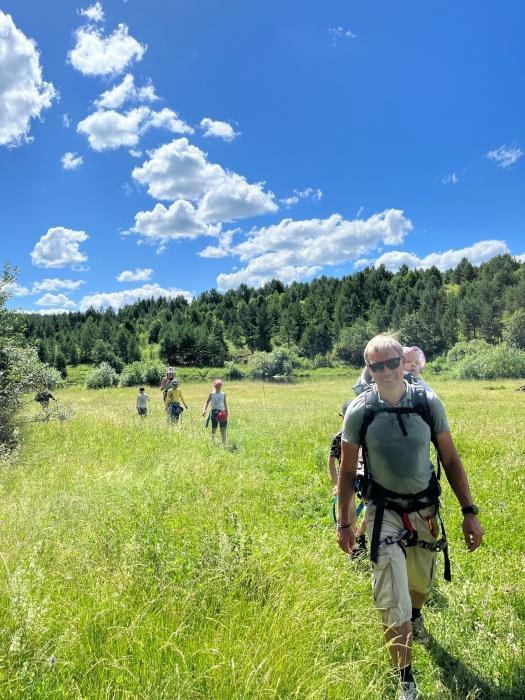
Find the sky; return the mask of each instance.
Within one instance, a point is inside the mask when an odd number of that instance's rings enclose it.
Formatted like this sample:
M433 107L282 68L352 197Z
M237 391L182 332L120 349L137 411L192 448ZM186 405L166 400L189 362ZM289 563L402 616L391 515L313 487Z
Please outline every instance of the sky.
M184 295L188 300L204 290L263 285L271 279L307 281L321 275L343 276L370 265L452 268L465 256L476 265L507 252L525 262L525 100L523 86L525 4L520 0L404 0L320 0L87 0L0 0L0 259L18 267L17 282L10 287L9 307L46 314L111 306L116 309L141 298Z

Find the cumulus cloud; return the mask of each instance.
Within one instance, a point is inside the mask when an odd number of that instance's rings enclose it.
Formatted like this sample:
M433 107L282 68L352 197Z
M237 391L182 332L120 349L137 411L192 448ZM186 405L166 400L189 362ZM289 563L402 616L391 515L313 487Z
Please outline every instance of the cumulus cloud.
M31 294L38 294L45 291L50 292L56 291L60 289L65 289L71 291L76 290L86 282L83 280L79 280L75 281L67 279L51 278L46 278L33 284Z
M235 138L240 135L240 132L235 132L233 128L229 123L221 121L216 121L209 118L203 118L200 123L200 127L204 130L204 137L216 137L226 141L230 142Z
M167 243L171 240L184 239L193 239L203 236L213 236L218 233L219 227L208 224L200 219L196 210L192 203L186 200L177 200L168 207L160 203L156 204L152 211L139 211L135 216L135 223L130 232L138 234L143 241L158 247L158 252L164 251Z
M157 284L148 284L137 288L114 292L100 292L84 296L79 303L80 310L84 311L91 307L97 308L111 306L115 309L119 309L124 306L137 302L141 299L156 298L160 297L173 298L181 295L189 301L193 300L191 292L171 287L169 288L164 288Z
M79 250L79 245L90 237L83 231L77 231L61 227L52 227L42 236L36 244L31 254L33 265L46 268L54 268L69 267L76 268L83 263L87 261L87 255Z
M525 263L525 253L521 253L523 254L520 254L513 256L515 259L522 263Z
M277 211L278 207L274 201L273 193L264 191L264 182L249 184L244 177L234 173L227 173L222 182L209 190L200 201L198 211L201 219L208 222L227 221L249 217Z
M121 272L117 277L118 282L134 281L146 281L150 279L154 271L150 268L138 268L133 271L128 270Z
M26 287L19 284L15 282L4 284L4 285L0 284L0 290L2 293L6 292L9 296L20 297L26 296L30 294L30 290Z
M135 108L123 114L114 110L99 110L93 113L77 124L77 132L87 136L89 144L93 150L99 151L116 149L124 146L133 147L137 145L142 135L150 128L154 127L167 129L174 133L190 133L193 129L179 119L177 113L166 108L158 112L153 111L148 107L143 106Z
M200 219L209 223L219 221L224 221L277 211L273 193L263 191L263 183L250 184L240 175L226 171L218 164L208 162L207 154L190 144L186 138L180 138L162 146L150 153L150 159L132 171L132 175L135 180L148 188L148 192L152 197L162 200L201 200L198 209Z
M310 199L315 202L321 201L323 194L321 190L317 188L308 187L308 188L301 190L294 189L293 194L287 197L280 199L279 202L288 208L296 204L303 199Z
M95 106L99 109L117 109L122 106L125 102L132 100L140 102L152 102L159 99L155 92L153 85L151 83L141 88L136 88L134 82L134 76L129 73L124 76L123 80L112 88L102 93L99 98L95 101Z
M218 245L214 246L208 246L197 254L204 258L222 258L231 255L233 251L232 244L234 235L239 232L239 229L234 229L223 232L221 232L218 237Z
M245 267L237 272L220 274L217 278L218 288L227 289L237 286L243 282L257 287L276 277L284 282L311 277L316 274L326 265L335 265L362 258L368 253L384 245L394 245L402 242L414 226L401 210L391 209L372 216L365 220L345 220L337 213L324 220L316 219L297 221L284 218L279 224L252 230L247 239L234 247L231 252L246 263Z
M64 309L71 309L76 308L76 303L71 300L66 295L62 293L56 294L48 293L35 302L38 306L57 307L61 307Z
M75 69L87 76L109 76L121 74L132 62L142 60L147 47L128 34L129 28L124 24L119 24L117 28L112 34L105 36L101 30L91 26L79 28L75 33L76 45L68 54L68 60Z
M477 265L487 261L496 256L508 253L508 248L505 242L500 240L486 240L477 242L471 246L455 250L451 249L442 253L432 253L424 257L420 257L414 253L399 251L391 251L380 256L375 262L375 268L383 264L388 270L396 271L403 265L413 268L427 269L434 266L443 271L457 266L462 258L466 257L472 264Z
M83 157L78 155L73 152L67 152L62 156L61 161L62 167L67 170L74 170L83 164Z
M25 36L23 32L16 27L10 15L3 13L0 9L0 36L1 40L0 57L0 145L17 146L30 141L29 133L31 120L40 117L43 110L49 108L56 97L57 93L52 83L43 81L38 51L34 41Z
M443 183L441 184L452 184L454 185L459 183L459 178L455 172L448 174L442 178L441 182Z
M85 9L80 10L79 14L85 17L88 21L93 22L104 22L104 15L103 8L101 2L97 1L95 4Z
M522 149L516 146L509 146L503 145L497 149L490 151L486 154L486 158L494 161L501 168L505 169L516 163L523 155Z

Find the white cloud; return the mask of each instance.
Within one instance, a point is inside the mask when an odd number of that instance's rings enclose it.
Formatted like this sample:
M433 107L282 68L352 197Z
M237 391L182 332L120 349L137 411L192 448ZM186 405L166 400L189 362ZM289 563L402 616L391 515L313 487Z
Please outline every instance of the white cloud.
M4 13L0 9L0 145L15 146L31 141L29 134L31 120L40 117L43 110L49 108L58 95L52 83L43 81L39 57L35 42L24 35L22 31L16 27L10 15Z
M523 254L514 255L513 257L517 260L522 263L525 263L525 253L521 253Z
M141 102L152 102L159 99L155 93L154 86L150 84L138 89L135 87L133 75L129 73L124 76L123 80L112 88L102 93L99 98L95 101L95 106L99 109L117 109L123 105L126 101L133 100Z
M280 199L279 202L288 208L298 203L302 199L310 199L315 202L321 201L323 194L321 190L317 188L309 187L301 191L294 189L293 194L287 197Z
M15 282L2 285L0 282L0 292L6 293L10 296L19 297L26 296L30 294L30 290L26 287L22 286Z
M477 242L471 246L455 250L451 249L442 253L434 253L421 257L413 253L398 251L391 251L380 256L374 263L375 268L382 264L389 270L396 271L403 265L413 268L420 268L427 269L434 266L443 271L457 266L462 258L466 257L472 264L477 265L487 261L496 256L508 253L508 247L504 241L496 240L486 240Z
M85 9L79 11L79 14L85 17L88 21L95 22L104 22L104 15L103 8L101 2L97 1L95 4Z
M45 309L41 309L34 311L33 310L29 311L26 310L22 313L36 313L40 315L55 315L67 313L71 313L71 308L47 308Z
M46 306L61 307L64 309L71 309L76 308L76 303L71 300L65 294L61 293L57 294L48 293L35 302L40 306Z
M358 37L350 30L339 26L334 27L329 27L328 32L331 38L332 45L336 46L339 41L349 39L354 39Z
M83 164L83 156L78 156L73 152L66 152L61 159L62 167L67 170L76 170L79 166Z
M126 270L122 272L116 277L119 282L134 281L146 281L150 279L154 271L150 268L138 268L133 271Z
M83 280L74 281L68 279L46 278L33 284L31 294L38 294L44 291L49 292L56 291L60 289L65 289L71 291L76 290L86 282Z
M204 137L216 137L224 140L230 142L235 138L240 135L240 132L235 132L233 128L229 123L221 121L216 121L209 118L203 118L200 123L201 128L204 130Z
M87 136L89 144L95 151L112 150L123 146L132 147L137 145L143 133L151 127L165 128L176 133L187 133L193 130L179 118L177 114L171 110L165 108L159 112L153 112L149 107L136 107L124 114L113 110L104 111L98 110L77 124L77 131Z
M153 197L161 200L194 199L198 198L216 184L220 184L226 174L219 164L212 164L207 161L206 154L197 147L190 144L186 138L180 138L161 146L150 153L150 159L141 166L134 169L132 173L133 178L143 185L148 187L148 193Z
M372 250L385 245L394 245L402 242L414 226L401 210L391 209L371 216L366 220L345 220L337 213L324 220L316 219L300 221L285 218L277 225L252 230L247 239L233 248L231 252L248 265L236 273L220 274L217 279L219 288L226 289L237 286L242 282L256 286L260 286L275 277L286 282L315 275L326 265L336 265L352 260L359 260Z
M62 115L62 119L63 125L65 128L69 128L71 121L70 123L69 115L66 113Z
M52 227L40 238L31 254L33 265L46 268L57 268L70 266L76 268L87 260L87 255L80 251L79 245L90 237L83 231L77 231L61 227Z
M277 211L277 206L274 201L274 195L263 191L263 183L250 184L240 175L226 171L218 164L210 163L207 159L207 154L188 142L187 138L179 138L149 153L150 159L141 166L134 169L132 175L135 180L148 188L148 192L152 197L162 200L200 200L198 211L199 219L208 222L224 221Z
M278 207L274 200L273 193L263 191L264 183L249 184L244 177L234 173L228 173L221 183L209 190L200 201L198 210L201 220L211 222L228 221L260 215L277 211Z
M507 146L503 145L497 149L488 152L485 156L489 159L495 161L498 167L505 169L511 166L519 160L523 155L522 149L516 146Z
M110 35L104 36L102 31L91 26L79 28L75 33L76 41L75 47L68 53L68 59L75 69L88 76L106 76L117 75L124 71L132 62L141 60L147 48L128 34L128 27L124 24L119 24L117 29Z
M448 174L441 179L442 184L452 184L454 185L459 183L459 178L455 172Z
M233 251L232 246L233 237L240 229L234 229L223 232L218 236L219 242L217 246L208 246L197 254L204 258L222 258L231 255Z
M158 252L163 252L169 240L186 239L193 239L203 236L216 236L220 227L207 224L200 219L194 206L188 200L177 200L167 208L162 203L157 203L152 211L140 211L135 216L135 223L130 232L138 234L145 242L158 246Z
M141 299L164 297L169 298L174 298L178 296L182 296L191 302L192 296L191 292L171 287L169 288L164 288L157 284L148 284L138 288L114 292L103 292L87 295L82 298L79 303L79 308L84 311L91 307L97 308L111 306L115 309L119 309L124 306L134 303Z

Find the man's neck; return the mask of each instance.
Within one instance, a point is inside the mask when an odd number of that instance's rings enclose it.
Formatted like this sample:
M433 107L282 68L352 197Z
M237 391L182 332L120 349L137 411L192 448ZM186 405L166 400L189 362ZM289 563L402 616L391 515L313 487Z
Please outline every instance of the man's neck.
M392 405L397 405L406 392L406 385L404 380L400 380L400 382L391 387L383 387L379 388L376 384L379 396L381 399Z

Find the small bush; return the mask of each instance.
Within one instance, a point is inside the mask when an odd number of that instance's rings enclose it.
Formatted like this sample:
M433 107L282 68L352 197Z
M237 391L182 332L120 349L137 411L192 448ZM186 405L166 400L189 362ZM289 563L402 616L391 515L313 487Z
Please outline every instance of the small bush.
M241 368L232 361L227 361L225 364L225 368L224 375L226 379L233 380L239 380L244 378L245 374Z
M451 368L458 362L467 356L472 356L477 354L481 351L489 349L491 347L485 340L472 340L470 341L463 341L455 344L448 352L446 358L447 362Z
M66 383L65 382L61 375L61 372L54 367L47 365L42 365L38 372L38 380L40 384L47 385L50 391L62 386Z
M299 361L294 352L286 348L275 348L271 353L260 352L254 353L249 361L249 372L251 377L255 379L267 379L275 375L280 375L289 376L293 374L294 367L299 366Z
M467 354L452 368L452 376L459 379L474 379L521 378L525 377L525 351L510 347L502 343L496 346L489 346L482 348L476 353Z
M137 386L144 383L144 376L143 367L140 362L134 362L125 366L120 376L119 384L123 387Z
M118 375L108 362L102 362L100 365L91 371L86 380L86 387L91 389L108 388L117 385L118 381Z
M312 360L312 365L313 369L325 368L329 368L334 366L333 358L329 355L316 355Z

